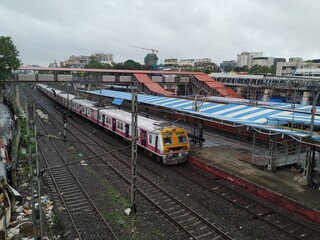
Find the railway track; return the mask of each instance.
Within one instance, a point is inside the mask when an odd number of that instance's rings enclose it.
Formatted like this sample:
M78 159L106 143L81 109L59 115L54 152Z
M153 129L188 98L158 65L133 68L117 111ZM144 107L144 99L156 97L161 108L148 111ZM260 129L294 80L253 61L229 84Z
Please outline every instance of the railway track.
M138 188L139 193L158 208L164 215L187 233L194 239L218 239L222 238L229 239L234 239L238 237L218 227L213 223L203 218L183 203L169 193L165 191L157 184L155 180L139 172L137 183L138 186L143 186L143 189ZM275 228L279 229L287 234L292 238L299 239L318 239L320 232L307 226L278 212L258 202L253 202L250 198L242 196L232 189L226 189L224 185L220 184L214 185L216 181L207 181L209 179L197 180L190 178L195 172L185 174L178 172L193 181L238 206L271 225ZM78 135L78 141L82 141L90 151L103 161L108 167L114 171L126 182L130 184L130 178L131 170L128 164L113 153L108 153L108 162L103 156L110 150L102 146L98 150L99 141L92 138L80 127L72 126L76 128L70 132L77 131L83 132L80 138ZM180 167L175 169L181 170Z
M315 229L274 209L261 202L254 199L248 196L243 194L235 189L226 185L222 184L217 181L219 178L214 179L207 177L185 167L179 166L179 168L175 168L174 170L189 180L199 185L207 190L216 194L234 204L258 218L274 227L279 229L284 232L289 236L298 239L318 240L320 235L320 230Z
M104 218L102 214L84 187L81 183L72 169L67 163L66 159L60 151L58 146L53 141L49 139L50 143L53 147L49 152L47 148L49 145L39 140L39 149L45 163L47 171L49 171L50 177L54 184L55 188L59 195L64 207L70 218L79 239L118 239L117 237L110 227L108 222ZM47 132L42 122L41 119L37 118L38 122L42 127L42 131ZM92 224L94 221L96 227L92 229ZM50 155L50 161L48 161L46 155ZM46 149L44 151L44 143Z
M77 177L72 167L68 165L63 153L60 151L58 145L49 138L41 138L38 142L39 153L42 157L46 172L49 173L43 176L47 181L55 199L57 206L61 206L70 218L71 225L74 229L74 232L67 234L74 235L74 239L108 239L117 240L117 237L110 227L108 222L104 218L102 214L86 190ZM42 133L46 133L48 135L47 129L48 127L40 117L36 116L36 120L38 128ZM93 222L95 223L95 227L91 227ZM47 159L49 155L50 160ZM35 97L32 93L31 96Z
M236 236L230 236L227 230L223 230L214 223L204 218L190 207L186 205L176 197L164 190L159 185L155 183L155 180L139 172L137 179L137 186L144 186L137 188L138 192L147 200L157 208L170 220L184 231L193 239L209 240L214 239L236 239ZM78 142L82 142L87 149L101 161L112 170L123 180L130 186L131 181L131 166L124 160L120 158L107 147L101 145L99 140L95 139L83 130L83 126L76 126L72 123L68 123L68 139L70 136ZM61 124L61 119L57 118L55 114L49 111L44 105L43 108L46 108L48 113ZM70 189L74 186L71 180L70 185ZM70 178L68 176L63 176L62 181L65 177ZM62 163L55 163L59 165ZM39 102L40 105L43 104Z

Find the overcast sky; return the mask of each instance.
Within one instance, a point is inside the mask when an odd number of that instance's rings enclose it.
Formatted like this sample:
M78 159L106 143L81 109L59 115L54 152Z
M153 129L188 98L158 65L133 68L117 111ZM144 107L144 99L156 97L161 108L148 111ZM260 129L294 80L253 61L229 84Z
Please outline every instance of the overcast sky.
M211 58L213 62L218 64L224 60L235 60L238 54L244 51L262 51L264 56L281 57L301 57L305 60L310 59L320 58L320 39L319 22L320 4L319 0L176 0L38 0L2 0L0 4L0 36L10 36L20 53L20 57L24 65L35 64L46 66L55 60L60 61L66 60L72 55L91 55L98 52L113 53L115 62L122 62L130 58L142 64L144 56L150 51L129 47L132 45L159 50L158 55L160 61L166 58Z

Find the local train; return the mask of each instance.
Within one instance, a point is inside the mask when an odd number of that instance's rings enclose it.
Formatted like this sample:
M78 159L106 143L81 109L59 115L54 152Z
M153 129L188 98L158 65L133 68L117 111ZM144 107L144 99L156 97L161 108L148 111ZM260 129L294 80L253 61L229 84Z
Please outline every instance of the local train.
M190 146L186 129L179 127L177 127L162 121L158 121L148 118L142 116L138 116L137 124L138 132L138 137L137 144L150 153L159 161L169 165L178 164L186 161L189 154ZM130 141L131 139L131 113L115 108L111 106L107 107L97 107L97 103L86 99L82 99L44 84L37 84L38 89L55 101L68 108L68 98L69 100L69 109L87 119L112 132Z

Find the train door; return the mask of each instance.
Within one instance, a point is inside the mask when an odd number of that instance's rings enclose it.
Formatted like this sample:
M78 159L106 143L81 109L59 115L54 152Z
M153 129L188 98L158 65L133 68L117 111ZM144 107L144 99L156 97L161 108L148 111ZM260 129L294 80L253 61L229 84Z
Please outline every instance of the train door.
M159 140L158 134L155 139L155 151L157 154L158 146L158 138Z
M143 146L146 146L147 140L147 132L145 130L141 129L140 130L141 145Z
M129 124L125 124L125 137L129 137Z
M102 114L102 125L105 126L105 116L106 115Z
M116 119L112 118L112 131L116 132Z

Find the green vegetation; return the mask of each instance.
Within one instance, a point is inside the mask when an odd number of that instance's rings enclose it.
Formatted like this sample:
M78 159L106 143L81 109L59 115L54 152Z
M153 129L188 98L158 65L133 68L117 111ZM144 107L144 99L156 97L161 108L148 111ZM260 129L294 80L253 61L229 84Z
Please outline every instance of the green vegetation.
M130 59L128 60L123 63L114 64L113 68L115 69L119 69L136 70L143 70L144 68L144 66L139 63L134 61Z
M10 77L12 71L18 69L21 64L21 62L19 58L18 60L19 54L19 53L16 48L11 39L11 37L8 37L0 36L0 81L4 81Z
M276 67L277 66L273 65L271 67L255 65L256 66L251 67L248 71L249 74L268 74L275 75L276 73Z
M52 222L50 223L54 223L53 224L57 222L58 218L57 215L56 215L53 213L52 213L50 221Z
M257 75L261 75L266 74L275 75L276 73L276 65L272 65L271 67L256 65L255 65L248 69L247 66L241 67L235 67L233 70L236 72L248 72L248 74Z
M136 215L129 215L129 216L124 213L124 210L130 206L130 202L104 177L100 176L94 169L90 168L91 167L87 165L85 169L89 171L91 175L96 177L97 181L104 186L104 191L101 191L99 198L100 201L104 202L104 204L108 210L104 210L102 213L105 219L110 223L117 228L119 228L119 224L121 224L121 228L123 228L123 231L130 236L129 240L152 239L158 239L163 238L161 230L159 230L158 226L153 226L150 221L146 224L147 228L139 230L142 232L138 232L136 226Z

